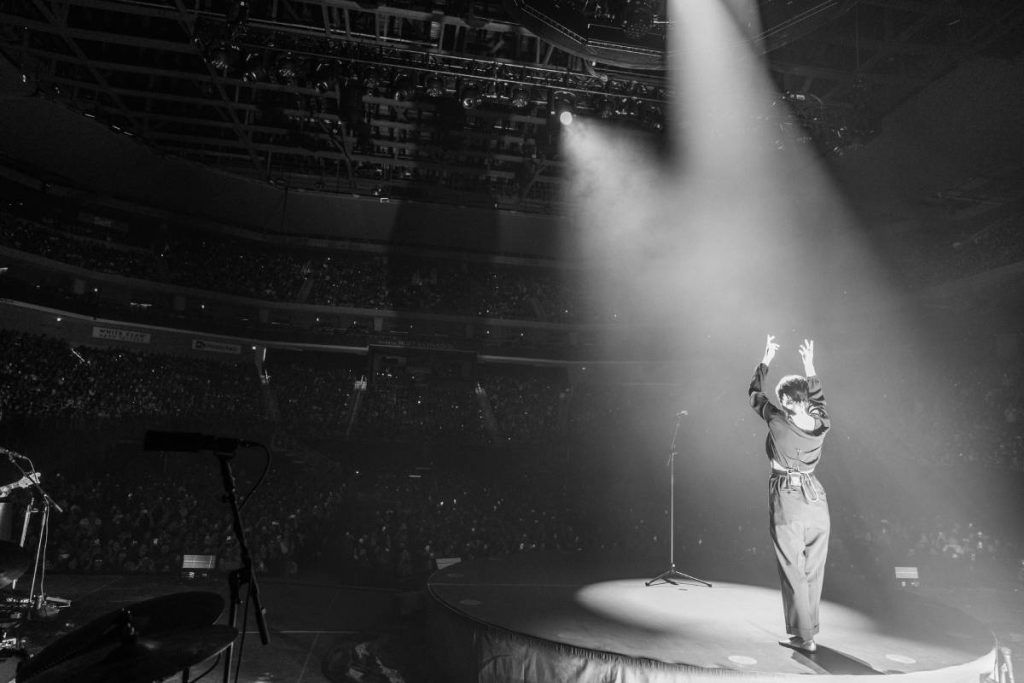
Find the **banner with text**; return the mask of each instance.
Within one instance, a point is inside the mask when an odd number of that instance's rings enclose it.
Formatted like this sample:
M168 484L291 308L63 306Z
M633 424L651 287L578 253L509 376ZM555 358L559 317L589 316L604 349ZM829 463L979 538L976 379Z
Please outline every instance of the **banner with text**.
M135 330L129 330L117 328L94 326L92 332L94 338L120 342L125 342L143 344L149 344L151 341L151 334Z
M241 345L200 339L192 339L192 346L193 350L212 352L218 353L237 354L241 353Z

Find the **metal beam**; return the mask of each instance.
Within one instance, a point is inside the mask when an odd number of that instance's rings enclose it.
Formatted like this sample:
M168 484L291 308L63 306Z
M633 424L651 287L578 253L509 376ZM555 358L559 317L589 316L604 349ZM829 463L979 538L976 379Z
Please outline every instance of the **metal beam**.
M81 48L73 38L68 35L66 22L58 19L42 0L33 0L33 4L40 13L51 22L53 28L61 38L67 47L83 62L83 66L87 69L99 87L107 94L132 126L134 134L143 135L145 131L141 121L134 117L122 99L116 94L110 91L110 86L104 77L88 60ZM66 12L63 17L66 21Z
M663 78L630 74L627 81L617 79L606 84L582 72L570 72L563 68L538 65L511 64L498 60L481 60L478 56L432 55L413 50L409 54L416 59L407 63L397 61L386 65L416 72L435 73L454 78L469 77L477 81L507 84L517 84L543 89L556 88L580 94L617 96L614 86L626 87L631 83L639 82L655 89L664 88L665 84ZM159 39L80 29L69 29L70 34L84 39L162 51L172 51L193 56L198 54L194 46L187 43L175 43ZM48 24L29 20L12 15L0 14L0 19L25 26L44 33L52 32ZM635 94L620 95L656 104L664 104L665 97ZM515 74L493 74L479 73L479 68L489 66L496 70L505 67L514 67ZM310 58L338 59L336 54L307 51L292 51ZM367 59L346 57L345 62L370 65L378 63ZM299 35L322 37L322 32L302 29ZM567 75L582 82L574 86L564 82ZM278 25L273 30L286 32L287 28ZM552 54L554 46L550 45L545 60ZM259 45L253 45L259 49L266 49ZM250 29L256 24L250 22ZM432 57L433 63L427 62Z
M333 151L326 149L309 149L267 142L255 142L252 146L260 151L303 157L320 158L342 161L349 159L354 162L362 162L389 168L403 168L461 172L470 175L477 175L505 179L510 179L516 176L514 172L489 167L482 163L475 165L443 163L421 159L399 158L355 152ZM246 149L239 141L229 138L213 138L183 133L167 132L160 131L153 134L153 139L196 145L205 145L226 149ZM545 161L543 167L547 170L560 168L561 164L551 161ZM309 132L308 136L323 140L327 137L326 133ZM486 154L480 153L475 155L465 155L484 159L488 158ZM523 158L516 158L515 163L522 162Z
M22 27L43 33L60 36L65 35L71 38L87 40L103 43L110 43L170 52L194 55L195 51L194 47L186 43L181 43L152 38L72 27L67 27L62 30L49 23L11 14L0 12L0 22Z
M240 121L234 108L230 106L233 101L228 95L223 83L219 80L218 75L213 67L203 56L199 55L207 70L210 82L214 85L220 98L222 105L229 105L217 108L225 113L232 126L233 131L237 137L245 146L249 154L254 167L259 169L262 165L262 160L253 146L249 133ZM188 36L195 36L195 21L185 8L182 0L175 0L175 4L178 10L180 23Z

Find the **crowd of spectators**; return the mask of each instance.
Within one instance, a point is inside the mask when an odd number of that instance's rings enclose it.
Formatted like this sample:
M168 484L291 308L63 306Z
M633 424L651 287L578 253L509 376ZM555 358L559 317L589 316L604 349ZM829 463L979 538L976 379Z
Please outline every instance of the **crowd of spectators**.
M0 330L0 345L6 350L0 361L0 410L11 416L70 419L85 423L101 419L149 419L159 423L205 423L219 426L267 421L298 428L390 439L454 439L473 442L500 440L515 443L536 443L557 437L565 382L564 373L480 370L477 377L384 364L372 374L364 357L335 354L307 354L303 357L269 355L262 377L252 361L225 361L112 348L76 347L52 337Z
M954 514L906 515L884 513L866 508L845 518L833 518L833 531L830 552L830 561L866 575L891 578L894 566L915 566L926 580L961 580L974 576L984 582L991 580L1007 580L1024 547L1015 532L998 533L991 524L979 523Z
M890 398L890 404L900 406L899 410L890 411L889 422L895 423L897 432L911 434L921 447L912 451L923 464L939 464L1024 471L1024 366L1018 361L1004 361L966 357L947 363L943 372L938 374L904 372L897 375L892 385L898 393ZM969 350L975 344L966 342L962 347Z
M586 547L582 528L567 496L541 474L525 472L496 484L460 469L409 469L378 463L374 470L357 470L318 457L300 467L285 463L274 469L243 510L245 536L259 571L277 575L330 571L358 584L393 584L430 571L439 557L491 557L532 550L578 550ZM196 464L170 460L131 467L110 459L96 458L85 475L78 467L63 475L59 457L37 457L37 466L49 476L48 489L65 512L53 515L50 531L48 565L53 571L105 573L178 573L184 553L217 555L222 568L237 566L239 555L227 507L221 500L220 481L214 462Z
M353 501L339 548L348 569L359 581L368 576L403 577L431 570L439 558L472 558L502 556L532 550L577 550L585 548L584 529L571 503L551 478L540 472L525 469L499 478L462 469L445 467L407 471L383 469L360 473L352 478L347 489Z
M0 245L45 257L52 260L87 269L137 278L152 279L155 271L155 261L147 251L125 245L116 245L88 236L71 237L68 233L57 229L53 224L29 219L0 209Z
M599 322L600 309L568 271L540 265L511 265L476 259L461 259L401 251L390 252L313 248L296 241L289 243L271 243L212 234L164 234L144 248L128 242L128 236L111 230L100 240L67 218L52 216L24 216L15 204L0 208L0 245L90 270L257 299L378 310L413 311L497 319L536 320L551 322Z
M573 436L626 429L631 418L679 402L653 389L570 382L564 370L539 367L457 363L428 365L378 363L372 372L366 356L272 352L262 379L251 360L226 361L113 348L73 347L56 338L0 330L0 409L8 413L83 421L130 418L160 421L268 422L371 437L420 440L500 441L515 444L554 443ZM892 433L915 444L906 453L928 464L959 464L1024 472L1024 368L1019 364L956 364L940 376L915 376L889 383L897 393L878 406L895 405L877 425L890 425Z
M47 481L47 489L65 512L51 515L48 566L56 571L106 573L175 573L181 570L183 553L218 556L222 569L238 565L239 548L227 506L222 502L221 480L215 460L191 462L166 458L160 461L133 464L101 456L94 459L87 471L68 462L62 454L45 454L36 460ZM296 573L300 563L313 562L319 550L318 544L341 499L336 479L307 477L297 482L285 462L285 468L274 468L266 480L273 483L260 489L243 509L245 537L259 570L283 575ZM252 478L242 474L239 495L245 493Z
M618 506L597 474L548 458L563 436L576 439L579 430L624 429L626 412L645 410L638 395L624 395L621 387L569 387L564 373L547 368L450 365L434 374L383 363L371 374L365 358L270 353L264 365L270 381L263 383L254 364L106 348L72 347L60 339L2 330L0 369L0 429L16 440L5 445L28 450L47 471L49 488L68 513L54 517L51 564L59 571L174 571L183 553L216 554L229 564L238 553L215 471L178 458L153 461L122 457L127 424L134 430L126 448L138 450L141 425L250 435L255 430L285 456L244 510L248 532L261 567L277 574L328 566L359 582L396 581L423 573L436 558L492 556L539 549L614 551L630 555L664 548L666 520L660 497ZM1017 547L1003 535L959 518L915 520L888 514L846 519L837 526L835 559L872 557L876 570L899 558L947 558L970 562L1013 555ZM735 559L770 552L759 514L717 517L700 505L680 515L677 533L681 550L699 548ZM459 440L471 442L470 452L506 454L509 459L466 468L442 460L423 470L382 457L371 467L355 467L345 448L368 449L398 439L412 452L432 442L440 453ZM1017 371L1003 368L993 377L967 372L955 382L961 400L978 420L991 414L1013 425L1021 406ZM354 410L358 418L355 442L342 437ZM268 410L267 387L275 395L278 412ZM368 380L364 397L357 387L365 372ZM997 463L1013 469L1016 460Z
M957 413L964 417L963 423L955 432L948 456L987 466L1024 471L1024 365L1010 364L997 367L976 364L959 367L953 371Z
M424 380L413 374L385 369L374 375L359 417L359 433L364 435L387 434L394 438L453 439L481 437L483 426L478 405L469 382L462 380Z
M159 272L166 272L168 281L174 284L193 288L273 301L297 301L308 271L308 264L300 255L283 253L272 248L256 246L239 249L235 243L219 238L196 235L192 236L178 236L163 241L161 246L155 250L155 256L161 267Z
M587 273L569 268L453 257L405 249L381 250L316 246L299 239L270 241L213 233L190 233L155 230L105 229L74 215L73 207L51 205L30 193L25 202L13 198L0 207L0 244L85 269L270 301L304 303L374 310L417 311L488 318L569 323L613 322L624 314L598 299L585 284ZM917 232L885 234L894 269L912 288L952 280L1020 261L1024 256L1024 242L1020 238L1020 214L1010 214L980 225L967 225L924 240Z
M596 507L609 504L591 484L568 479L569 471L532 466L487 473L467 467L414 468L381 460L367 469L356 469L317 456L299 468L285 463L275 469L244 510L245 534L259 571L279 576L329 572L347 582L365 585L395 585L427 575L439 559L497 557L531 551L594 552L620 557L656 558L667 549L667 516L650 501L616 506L615 515L597 513ZM216 467L168 462L131 471L101 461L92 463L90 478L56 477L49 486L67 513L52 517L49 564L54 571L109 573L177 573L183 553L215 554L224 568L238 565L238 549L226 507L221 501ZM914 522L868 514L836 521L830 562L872 576L886 576L895 565L974 568L1018 557L1019 547L1013 542L973 523L936 517ZM684 500L675 520L678 557L697 556L703 561L740 562L753 556L771 557L770 541L762 518L690 508Z
M313 360L287 357L277 358L272 354L270 360L264 365L269 387L278 409L278 419L287 425L304 429L336 429L346 424L353 406L355 383L366 375L366 360L362 357L349 357L336 354L332 357Z
M993 217L984 217L951 227L937 227L929 222L925 230L915 230L884 235L888 247L887 252L894 261L895 271L911 288L925 287L968 277L1024 260L1024 242L1021 238L1021 226L1024 221L1024 214L1018 210Z
M504 369L500 370L481 365L478 369L478 384L485 390L491 414L495 417L499 437L515 442L532 443L555 439L566 433L570 396L567 380L564 373L547 371L534 367L522 373Z
M5 351L0 357L0 409L8 414L86 422L106 418L142 418L187 420L240 419L260 417L262 409L257 374L252 366L152 353L139 353L117 348L71 347L67 342L51 337L0 330L0 347Z

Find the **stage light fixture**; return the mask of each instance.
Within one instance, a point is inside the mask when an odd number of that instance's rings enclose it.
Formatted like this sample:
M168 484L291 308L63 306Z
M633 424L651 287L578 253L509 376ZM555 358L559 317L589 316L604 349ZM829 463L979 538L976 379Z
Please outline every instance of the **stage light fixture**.
M551 96L550 114L556 117L563 126L570 125L574 119L575 105L575 99L572 94L564 91L555 91Z
M376 69L371 67L365 71L363 75L363 83L367 91L372 92L376 90L381 84L383 82Z
M411 77L407 74L403 73L396 77L393 84L394 90L393 96L395 100L402 101L410 99L413 92L413 82Z
M464 109L471 110L476 108L482 101L479 87L474 84L470 83L463 86L460 95L460 100Z
M526 109L531 103L529 89L524 86L516 86L511 89L510 98L510 102L513 107L518 110Z
M264 81L268 80L268 73L264 64L266 59L263 54L253 53L246 58L243 68L243 73L242 77L243 81L248 83Z
M321 62L316 65L313 73L314 87L321 93L325 93L330 89L334 76L335 70L334 65L326 62Z
M208 61L212 67L219 71L225 71L236 68L242 62L242 56L241 52L238 48L223 41L219 41L209 52Z
M645 104L642 110L641 119L644 125L649 128L656 131L662 131L664 128L664 114L662 108L653 104Z
M435 98L443 96L446 92L445 82L441 77L433 73L426 78L424 84L425 92L428 97Z
M275 65L276 74L279 80L286 83L292 83L297 77L300 70L300 66L297 60L289 53L279 57Z

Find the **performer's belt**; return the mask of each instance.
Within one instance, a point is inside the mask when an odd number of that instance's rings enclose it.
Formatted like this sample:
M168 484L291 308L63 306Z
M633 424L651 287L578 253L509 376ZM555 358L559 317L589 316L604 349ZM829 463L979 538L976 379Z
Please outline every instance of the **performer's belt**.
M818 502L824 495L823 487L814 475L813 470L805 472L794 469L781 470L773 468L771 473L770 486L777 487L783 491L801 491L808 502Z

